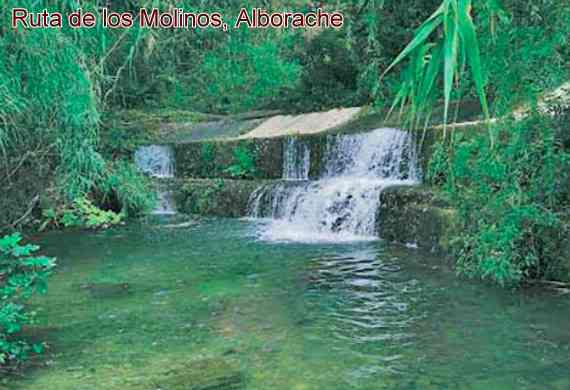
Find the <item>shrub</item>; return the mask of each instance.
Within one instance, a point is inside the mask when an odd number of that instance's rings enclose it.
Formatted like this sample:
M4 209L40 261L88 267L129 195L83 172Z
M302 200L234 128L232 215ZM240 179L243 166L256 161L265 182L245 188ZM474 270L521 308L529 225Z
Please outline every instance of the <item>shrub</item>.
M230 38L215 49L207 52L196 70L193 83L194 89L193 105L207 111L235 113L265 106L271 102L279 93L293 88L297 83L301 69L297 62L284 57L279 38L269 36L259 39L255 39L259 36L246 29L235 30ZM208 105L202 108L204 104Z
M501 285L516 285L527 279L549 277L554 275L561 256L560 250L563 227L560 216L563 205L563 185L567 182L569 173L570 155L562 149L551 120L537 117L522 121L499 124L492 128L496 142L493 147L486 132L480 132L468 140L456 137L450 150L448 163L443 156L443 146L439 146L430 166L432 180L442 181L441 173L447 166L447 174L443 188L459 214L460 231L454 241L458 272L464 275L489 279Z
M41 353L44 348L44 344L35 344L31 345L21 338L21 333L24 325L33 323L35 313L27 311L24 304L34 293L44 294L47 290L47 279L55 265L55 259L46 257L33 255L39 248L34 245L21 245L22 236L17 233L0 238L0 366L13 366L21 363L28 359L31 353Z
M215 173L220 170L216 164L215 157L216 150L214 144L210 143L203 143L201 147L200 160L201 173L204 177L208 177L209 174Z
M244 146L239 146L234 149L233 154L234 160L233 164L228 167L225 171L229 173L232 177L237 178L255 178L257 172L255 164L255 156L253 152L248 148Z
M48 225L52 224L57 227L61 226L68 227L102 228L106 228L121 223L125 214L115 212L111 210L103 210L94 205L89 199L82 197L73 201L71 205L63 207L57 210L51 209L44 210L43 214L45 221L39 230L44 230Z
M120 160L111 163L101 183L98 183L97 190L97 197L101 205L110 205L112 209L119 211L126 216L134 216L151 211L155 207L157 199L156 193L153 189L151 179L140 172L131 162Z
M129 216L135 216L152 210L156 204L157 198L151 180L137 170L133 164L126 161L121 160L113 162L108 162L102 178L96 183L94 188L89 193L77 197L70 202L61 194L53 196L51 205L44 208L42 214L44 219L39 230L44 230L47 226L60 227L76 227L96 229L105 228L119 224Z

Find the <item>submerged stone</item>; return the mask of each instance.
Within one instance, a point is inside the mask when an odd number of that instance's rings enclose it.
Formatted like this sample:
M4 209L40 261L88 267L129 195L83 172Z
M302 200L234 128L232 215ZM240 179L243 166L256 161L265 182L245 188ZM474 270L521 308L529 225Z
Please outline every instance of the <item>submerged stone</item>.
M96 298L114 298L123 296L128 294L130 286L129 283L86 283L79 286L83 290L89 291L90 295Z
M223 359L217 359L211 358L189 363L183 366L168 372L164 379L158 383L160 388L172 390L226 390L241 389L245 388L245 383L244 376L239 369L237 364Z

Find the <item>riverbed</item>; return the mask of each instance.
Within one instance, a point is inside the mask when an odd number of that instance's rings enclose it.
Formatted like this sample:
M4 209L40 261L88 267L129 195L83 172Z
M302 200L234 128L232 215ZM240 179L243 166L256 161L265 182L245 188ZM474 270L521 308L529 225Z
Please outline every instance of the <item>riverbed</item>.
M100 232L50 232L38 238L44 252L57 257L58 267L50 282L48 295L35 299L39 320L32 334L50 343L48 351L22 379L9 384L10 389L64 390L69 389L155 389L570 389L570 299L540 290L509 291L457 278L445 260L431 254L379 241L309 244L258 240L259 222L223 219L205 219L190 222L177 220L150 221Z

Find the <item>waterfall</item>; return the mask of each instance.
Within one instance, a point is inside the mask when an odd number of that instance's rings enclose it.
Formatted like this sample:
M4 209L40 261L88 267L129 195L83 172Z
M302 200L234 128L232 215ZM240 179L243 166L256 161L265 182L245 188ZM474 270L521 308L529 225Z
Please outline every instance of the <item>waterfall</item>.
M283 153L283 179L288 180L307 180L308 178L310 167L310 150L308 145L293 137L289 137L285 142Z
M170 178L174 177L174 164L173 151L171 147L163 145L149 145L140 147L135 153L135 164L141 171L153 177L162 178Z
M376 220L381 191L391 185L411 185L420 182L420 173L417 166L416 149L411 135L407 132L396 129L385 128L362 134L330 136L327 141L323 171L319 180L293 183L285 182L263 186L252 194L249 204L249 216L253 218L266 218L258 233L261 239L281 241L300 241L304 242L323 241L336 242L377 239Z
M170 178L174 178L174 154L171 147L163 145L149 145L140 147L135 153L135 163L139 170L152 177L160 179ZM176 214L173 203L173 194L164 183L158 182L158 201L155 209L151 214L162 215Z
M152 214L157 215L172 215L177 214L174 207L173 192L165 188L161 188L159 184L158 195L158 199L157 204L155 208L152 212Z

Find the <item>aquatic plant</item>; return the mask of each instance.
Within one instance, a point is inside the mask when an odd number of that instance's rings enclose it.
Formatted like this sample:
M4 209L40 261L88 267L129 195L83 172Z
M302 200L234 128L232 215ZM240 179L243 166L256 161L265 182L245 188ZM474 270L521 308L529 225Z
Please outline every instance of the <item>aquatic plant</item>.
M28 311L25 305L26 301L36 293L43 294L47 291L47 280L55 265L55 259L47 257L33 255L40 247L31 244L21 245L22 237L18 232L0 239L0 372L3 367L14 368L29 358L31 353L40 353L45 349L42 343L30 344L23 338L21 334L24 326L33 323L35 312Z

